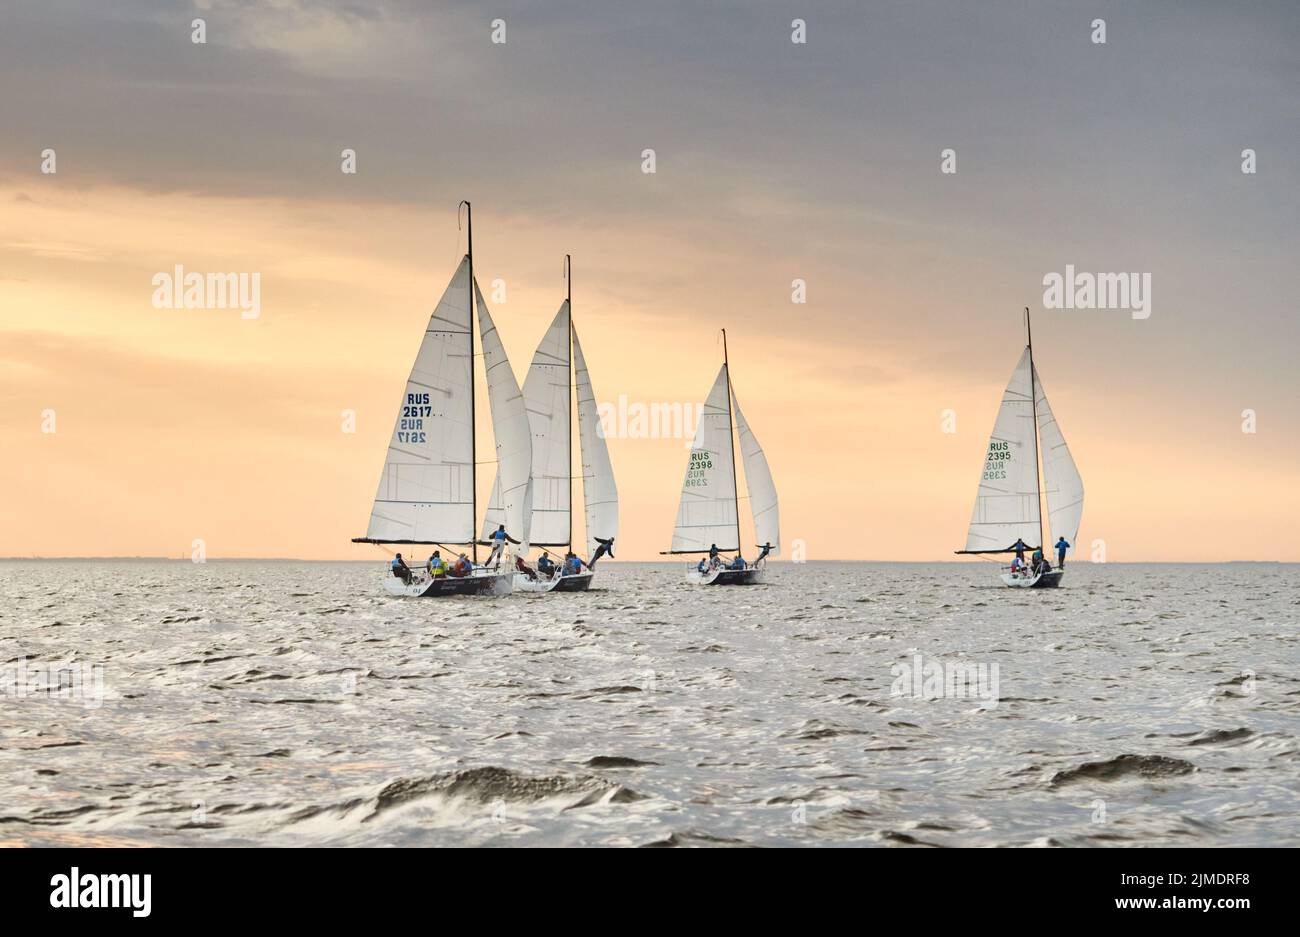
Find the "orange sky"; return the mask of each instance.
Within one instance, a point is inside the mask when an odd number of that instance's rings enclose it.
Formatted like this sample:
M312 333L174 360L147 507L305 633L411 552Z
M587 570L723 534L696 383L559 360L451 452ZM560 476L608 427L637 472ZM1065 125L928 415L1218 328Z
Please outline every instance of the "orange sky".
M689 24L632 6L583 14L504 2L511 41L495 48L475 10L382 2L369 11L289 3L262 11L208 3L209 45L189 44L189 17L133 1L59 21L38 6L6 10L0 42L4 135L0 140L0 555L187 555L199 537L212 557L374 558L378 550L348 542L364 532L397 402L428 315L461 255L455 203L474 200L476 273L486 293L502 277L509 299L491 308L519 378L563 296L562 255L574 255L574 311L599 401L699 403L720 365L719 328L727 327L736 393L768 456L780 495L784 557L802 539L808 559L947 560L962 545L997 401L1023 344L1020 307L1034 306L1036 364L1087 487L1079 555L1104 540L1109 561L1298 560L1300 415L1294 364L1297 164L1292 17L1201 20L1110 5L1114 49L1090 46L1067 10L883 7L867 25L853 3L819 7L806 49L790 46L786 19L751 9L700 9ZM620 559L656 559L669 542L687 453L681 440L612 439L610 447L621 498ZM1070 263L1082 270L1152 272L1153 315L1041 309L1042 276ZM235 310L155 310L150 278L179 264L194 272L260 272L262 317L244 321ZM1260 174L1241 174L1238 152L1260 147ZM342 146L360 153L355 177L338 172ZM940 175L939 152L956 147L959 173ZM40 151L58 149L58 174L40 173ZM644 147L657 148L658 173L640 172ZM793 278L807 280L808 303L790 303ZM1257 410L1258 433L1241 432L1243 409ZM357 411L356 434L341 432L343 409ZM957 412L957 434L940 431L945 409ZM485 406L479 454L492 453ZM57 432L41 432L45 410L54 409ZM479 472L481 500L491 485L491 466Z
M363 533L397 401L426 318L458 255L453 211L446 212L436 239L425 211L164 195L109 189L21 197L0 189L10 225L0 300L7 311L4 348L4 490L14 493L0 540L6 555L180 555L202 537L211 556L372 557L376 549L347 542ZM701 286L665 290L665 303L646 305L620 286L618 257L662 247L637 234L590 231L575 237L575 312L600 400L691 402L701 400L720 362L716 327L729 327L736 391L769 457L781 494L783 540L806 540L808 558L945 559L962 544L986 439L1003 385L1020 350L1019 317L1007 311L1004 341L957 381L936 370L905 369L893 343L857 347L808 335L793 304L783 323L755 329L741 313L707 312L697 292L727 293L729 284L701 274ZM1292 486L1294 450L1269 433L1245 435L1226 406L1214 435L1195 435L1193 414L1175 413L1151 427L1138 401L1090 382L1089 368L1040 314L1038 365L1088 487L1081 546L1104 539L1109 560L1192 560L1277 555L1300 514ZM520 375L563 294L559 257L544 223L484 210L476 218L479 281L507 280L507 301L492 310ZM615 439L609 442L622 499L621 558L652 558L668 543L686 456L681 440ZM261 270L261 319L244 321L235 310L156 310L149 278L179 258L191 270ZM941 432L941 411L956 410L958 433ZM357 433L341 432L343 409L357 410ZM44 409L56 411L56 433L40 432ZM788 292L774 276L763 288L788 303ZM482 451L490 452L490 430L483 407ZM492 482L490 466L479 473L482 497Z

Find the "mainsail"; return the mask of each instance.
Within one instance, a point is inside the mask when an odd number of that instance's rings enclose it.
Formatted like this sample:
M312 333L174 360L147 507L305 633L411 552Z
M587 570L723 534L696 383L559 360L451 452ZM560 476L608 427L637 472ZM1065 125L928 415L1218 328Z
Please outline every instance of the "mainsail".
M1053 538L1063 536L1073 548L1078 531L1083 507L1084 490L1082 480L1051 409L1035 367L1033 375L1043 468L1043 477L1050 522L1050 530Z
M473 537L473 446L471 328L469 304L468 257L460 264L431 316L403 394L367 530L367 539L384 542L469 543Z
M1041 514L1033 406L1031 395L1030 353L1027 347L1017 364L1004 393L988 447L966 542L966 551L1003 551L1020 539L1030 546L1039 546Z
M593 389L575 328L572 332L572 349L574 357L579 431L583 472L583 485L588 555L596 549L596 538L607 540L617 537L619 521L618 496L611 461L601 425Z
M498 479L504 524L508 534L522 543L514 550L519 556L527 555L530 532L532 489L531 467L532 449L528 412L498 333L476 282L474 287L488 388L498 466Z
M691 451L670 551L674 553L707 551L713 543L722 551L739 551L737 510L728 371L724 363L705 403Z
M772 555L779 553L779 512L777 495L773 479L762 449L744 417L733 391L732 399L750 504L754 520L756 545L760 547L770 542Z
M532 543L541 546L561 546L570 543L571 527L570 403L569 356L569 308L566 300L537 348L524 383L523 393L531 435L533 492L530 530ZM500 468L492 491L483 529L484 539L503 522L508 532L515 534L506 518L501 491Z

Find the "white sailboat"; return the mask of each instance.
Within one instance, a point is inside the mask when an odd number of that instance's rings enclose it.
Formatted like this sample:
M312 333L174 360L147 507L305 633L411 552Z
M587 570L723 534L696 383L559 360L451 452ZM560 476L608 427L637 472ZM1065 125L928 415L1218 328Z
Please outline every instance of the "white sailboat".
M409 583L391 572L382 579L385 590L393 596L423 597L509 593L513 584L513 561L501 561L498 568L479 567L475 526L477 516L474 361L475 349L473 322L477 319L487 380L500 483L503 521L519 555L526 555L531 517L531 440L525 402L473 273L472 216L469 202L462 202L468 218L468 249L429 320L403 394L365 536L352 542L392 545L429 545L445 552L444 561L456 560L451 547L469 546L474 569L466 576L430 575L422 561L409 563L412 574Z
M763 451L743 415L730 380L725 330L722 331L724 362L705 403L689 459L670 550L662 555L709 554L715 546L718 553L740 553L741 542L734 435L738 433L760 557L752 564L736 570L728 564L707 564L703 571L695 563L689 566L685 577L696 584L750 584L760 581L766 566L766 555L779 553L779 508L775 485Z
M987 449L965 548L958 554L995 554L1016 552L1017 542L1024 545L1022 553L1041 548L1046 559L1052 558L1043 522L1042 497L1044 479L1051 531L1073 547L1081 519L1084 494L1082 481L1047 399L1034 365L1029 313L1026 308L1027 345L1006 387ZM1005 585L1018 588L1055 588L1064 576L1062 568L1039 572L1007 570L1001 574ZM1042 473L1039 468L1040 442L1042 454Z
M566 297L537 349L522 387L531 430L533 494L530 530L532 547L573 550L573 525L572 417L575 388L582 471L587 556L592 557L602 542L610 554L619 529L618 496L607 445L600 428L599 415L589 374L572 317L571 258L565 255ZM524 592L587 591L594 576L594 563L576 574L548 576L539 572L536 578L517 572L514 587ZM490 499L483 529L485 537L506 521L499 474Z

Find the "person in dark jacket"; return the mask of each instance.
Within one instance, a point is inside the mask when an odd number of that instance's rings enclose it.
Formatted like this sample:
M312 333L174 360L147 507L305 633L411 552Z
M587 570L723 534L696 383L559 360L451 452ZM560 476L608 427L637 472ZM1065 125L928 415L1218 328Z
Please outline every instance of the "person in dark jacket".
M603 539L597 537L593 539L599 544L587 566L591 569L604 554L614 558L613 550L614 538Z

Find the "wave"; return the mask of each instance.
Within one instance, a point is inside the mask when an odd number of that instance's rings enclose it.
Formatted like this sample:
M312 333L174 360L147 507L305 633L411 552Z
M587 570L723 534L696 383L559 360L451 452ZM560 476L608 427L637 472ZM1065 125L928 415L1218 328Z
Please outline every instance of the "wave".
M1147 780L1180 776L1192 773L1197 769L1193 764L1181 759L1155 755L1123 754L1105 761L1091 762L1055 774L1050 783L1053 788L1083 781L1109 782L1135 776Z
M418 778L401 778L384 786L375 798L371 812L362 822L369 822L386 812L428 798L443 800L455 799L481 804L537 804L548 801L558 801L565 810L600 803L624 803L644 799L641 795L621 785L591 776L548 775L538 777L523 775L504 768L488 766Z

